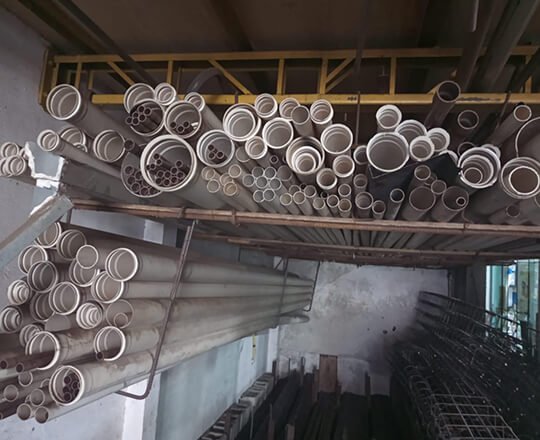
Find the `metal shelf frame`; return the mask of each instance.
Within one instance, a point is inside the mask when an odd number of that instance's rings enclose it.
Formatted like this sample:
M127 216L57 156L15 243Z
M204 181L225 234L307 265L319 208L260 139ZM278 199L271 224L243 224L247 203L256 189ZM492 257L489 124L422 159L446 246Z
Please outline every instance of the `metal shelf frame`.
M197 72L213 67L221 71L224 76L238 92L225 94L205 94L206 103L213 105L230 105L237 102L253 104L256 94L247 83L238 78L238 74L244 72L270 72L276 77L274 93L279 101L288 97L293 97L303 104L309 104L318 99L324 98L335 105L349 106L354 105L377 106L390 103L405 106L415 106L421 109L431 105L432 93L399 93L396 88L400 66L413 63L442 64L457 67L462 48L411 48L407 49L367 49L363 51L362 58L388 69L388 80L382 93L359 93L355 90L336 93L335 89L353 73L356 50L233 52L201 53L170 53L134 54L130 56L147 71L178 87L180 77L187 71ZM39 101L43 106L48 92L57 84L67 82L79 87L85 80L89 89L93 91L95 75L99 73L110 73L128 85L134 84L133 73L119 55L59 55L47 53L44 60L39 96ZM318 80L317 87L308 93L292 90L287 83L287 72L295 70L315 70ZM457 103L457 107L502 105L507 97L505 93L463 93ZM533 93L531 78L520 93L511 94L509 103L540 104L540 93ZM97 93L92 95L92 103L99 105L122 105L122 93ZM525 64L536 51L537 46L518 46L513 50L511 63Z

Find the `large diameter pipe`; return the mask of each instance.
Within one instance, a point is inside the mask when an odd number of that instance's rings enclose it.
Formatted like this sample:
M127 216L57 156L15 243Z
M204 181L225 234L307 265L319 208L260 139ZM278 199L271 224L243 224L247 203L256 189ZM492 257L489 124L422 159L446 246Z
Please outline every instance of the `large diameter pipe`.
M30 245L23 249L20 253L18 257L17 262L19 270L25 274L27 274L32 266L36 263L44 261L49 261L49 256L46 250L42 247L38 245Z
M410 119L401 122L396 128L395 132L401 135L405 138L408 143L412 142L414 139L420 136L427 136L427 131L425 126L421 122L414 120Z
M217 169L221 172L230 166L235 160L235 153L236 147L232 140L227 135L223 130L209 130L201 136L197 142L196 151L198 159L206 166ZM222 153L219 159L215 157L216 153Z
M167 107L177 101L178 101L178 94L174 86L166 82L162 82L155 87L153 97L146 97L143 99L155 99L162 107ZM128 114L133 106L131 108L127 109ZM142 99L137 103L140 103L144 100Z
M50 248L54 248L62 232L62 227L59 222L55 222L50 225L41 233L36 237L35 242L42 247L47 249Z
M314 101L310 108L310 117L314 125L315 130L316 134L320 136L324 129L331 125L334 114L334 110L330 102L323 99Z
M326 153L327 164L331 166L335 158L342 155L350 155L350 151L353 143L353 133L345 124L333 124L325 128L321 134L320 141L321 139L321 144Z
M400 169L406 164L409 159L409 150L407 140L400 134L392 132L393 133L378 133L371 138L367 146L366 154L369 164L380 171L390 173Z
M177 101L167 108L163 117L165 130L172 135L176 135L183 139L194 142L205 132L210 128L204 123L201 113L193 103L184 101Z
M104 319L104 314L103 307L97 302L92 301L88 301L82 304L81 304L76 313L76 319L77 325L81 328L86 330L90 330L96 328L101 325Z
M142 101L146 99L153 99L155 96L155 92L153 88L149 85L144 83L135 83L130 86L124 93L123 98L123 104L125 109L128 113L136 106Z
M80 91L73 86L68 84L60 84L55 87L48 93L46 101L46 108L48 113L54 118L58 120L68 122L78 127L93 136L94 136L105 127L115 130L128 138L135 137L129 128L111 118L97 106L93 105L87 97L83 97ZM138 138L136 140L142 140Z
M263 139L259 136L254 136L247 140L245 144L245 151L248 157L255 161L262 167L270 167L268 148Z
M261 119L265 121L269 120L273 118L277 115L278 111L278 104L272 94L264 93L257 96L254 103L254 107L257 114Z
M442 153L447 150L450 144L450 135L444 128L436 127L428 130L427 135L433 143L434 147L434 154L437 155Z
M295 98L289 97L290 98L286 98L280 102L279 107L279 115L283 118L287 119L291 119L293 110L301 104Z
M375 115L379 132L383 132L394 131L400 123L402 118L402 114L398 107L394 105L388 104L380 107L377 111Z
M238 186L236 183L230 182L224 185L223 189L223 193L228 197L235 199L237 203L241 205L243 208L253 212L256 212L260 210L259 206L253 201L251 193L241 186Z
M257 115L253 106L246 104L235 104L228 108L223 117L223 129L232 140L239 143L244 143L250 138L258 134L261 127L261 120Z
M403 207L399 215L400 219L411 221L417 221L421 219L431 210L435 203L436 199L430 188L424 186L420 186L415 188L410 192L407 203Z
M417 162L423 162L429 160L433 155L435 151L435 147L432 140L429 136L418 136L412 140L409 144L409 151L411 159Z
M460 87L456 82L447 80L449 81L444 81L439 84L435 92L430 110L424 121L424 125L429 129L437 126L441 126L448 114L455 104L461 93Z
M45 151L50 152L75 161L116 178L120 178L120 171L117 169L92 156L91 156L72 145L61 139L59 135L52 130L48 129L43 131L38 135L37 142L39 147Z
M290 121L284 118L274 118L266 123L262 131L262 137L266 146L267 146L269 150L281 156L284 156L286 150L294 138L294 131Z

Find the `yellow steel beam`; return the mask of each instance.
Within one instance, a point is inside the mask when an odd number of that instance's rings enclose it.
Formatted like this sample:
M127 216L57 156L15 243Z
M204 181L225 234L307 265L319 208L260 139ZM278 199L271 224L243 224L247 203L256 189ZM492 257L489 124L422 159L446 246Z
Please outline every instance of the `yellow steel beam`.
M276 89L276 94L280 95L284 94L285 90L286 82L286 75L285 60L283 59L279 59L278 68L277 82Z
M357 50L351 49L337 50L321 51L317 50L305 51L271 51L194 53L170 53L136 54L130 55L136 62L182 61L206 61L210 59L219 61L232 60L268 60L291 59L338 59L355 58ZM364 49L362 58L425 58L460 57L463 49L458 48L401 48L397 49ZM92 63L123 62L120 56L109 54L103 55L56 55L53 60L58 63L76 63L80 61L84 63ZM526 56L534 54L538 46L518 46L513 50L512 55Z
M319 73L318 84L318 93L322 95L326 93L327 80L328 72L328 60L327 58L323 58L321 66Z
M354 61L354 57L350 57L345 59L338 65L338 66L329 73L326 80L327 84L328 84L339 74L347 67L351 64L350 63Z
M389 94L394 95L395 95L396 91L397 68L397 59L393 56L390 60L390 66L389 87Z
M432 104L432 96L428 94L362 94L359 101L363 105L380 105L389 104L426 106ZM275 96L279 102L288 97L293 97L303 104L310 104L319 99L325 99L335 105L357 105L358 94L280 94ZM461 95L456 105L459 106L464 105L468 106L481 105L499 105L505 103L506 93L486 93L480 94L466 93ZM237 102L254 104L256 95L242 95L224 94L216 95L203 95L208 105L231 105ZM92 96L92 103L99 105L121 105L123 101L123 94L96 94ZM540 93L518 93L511 95L509 102L515 104L522 102L529 105L540 105ZM183 94L178 96L183 99Z
M326 91L327 93L331 91L332 90L344 80L350 76L353 72L353 68L351 65L348 69L339 76L332 81L332 82L327 85Z
M220 64L215 60L209 58L209 63L214 67L220 71L226 79L230 82L239 90L246 95L250 95L252 94L249 89L242 84L236 77L229 72Z
M174 66L174 62L170 60L169 59L167 66L166 82L170 84L172 84L173 78Z
M74 86L77 88L81 87L80 86L82 70L82 64L80 61L77 65L75 79Z
M110 61L106 63L124 80L124 81L130 85L134 84L136 82L123 71L115 62Z

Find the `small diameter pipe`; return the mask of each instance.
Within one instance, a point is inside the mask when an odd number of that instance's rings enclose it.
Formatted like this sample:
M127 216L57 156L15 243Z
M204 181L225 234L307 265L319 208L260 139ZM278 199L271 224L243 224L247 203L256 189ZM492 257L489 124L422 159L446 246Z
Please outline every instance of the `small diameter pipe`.
M41 233L36 237L35 242L42 247L47 249L50 248L54 248L62 232L62 227L59 222L55 222L50 225Z
M2 333L13 334L19 332L23 326L31 323L31 319L24 312L23 308L16 306L6 306L0 312L0 330Z
M45 151L50 152L75 161L116 178L120 178L120 171L104 163L100 160L91 156L72 145L62 140L58 134L51 130L44 130L38 135L37 142L39 147Z
M434 146L434 154L436 155L441 153L447 150L450 144L450 134L446 130L442 128L437 127L431 129L427 131L427 135L431 140Z
M431 169L426 165L419 165L414 169L413 177L409 185L409 190L424 185L428 182L431 175Z
M328 168L323 168L319 170L316 176L316 182L319 188L324 191L328 193L335 194L337 190L338 183L338 179L332 169Z
M206 166L217 169L221 172L229 166L235 161L235 146L233 142L223 130L210 130L202 135L197 142L196 149L197 156L202 163ZM222 160L212 159L211 154L216 151L223 153L224 157Z
M352 154L353 159L356 165L356 170L361 173L365 173L367 169L368 161L366 152L367 152L367 145L360 145L353 149Z
M338 210L340 217L347 218L352 217L352 202L348 199L341 199L338 204ZM352 245L353 241L352 236L353 231L347 230L343 230L343 235L344 233L345 240L348 245Z
M221 121L215 114L208 106L203 96L196 92L191 92L185 95L184 100L194 105L198 110L201 114L205 125L206 126L211 129L223 129L223 125Z
M460 112L457 116L455 122L452 127L451 132L451 137L452 139L450 148L455 151L457 147L463 140L470 138L473 135L479 124L479 117L478 113L472 110L468 109Z
M430 188L433 193L437 198L441 196L445 192L447 188L447 183L443 180L438 179L431 183Z
M92 144L92 151L97 158L104 162L111 163L119 161L125 153L124 143L125 139L121 134L113 130L103 130L95 138Z
M390 192L384 216L385 220L393 220L397 218L403 202L405 199L405 194L403 190L399 188L394 188ZM401 234L394 232L392 233L378 233L376 238L374 242L374 247L390 247L394 240L401 236Z
M530 107L524 104L521 104L516 106L513 110L492 133L488 138L488 142L493 145L500 146L526 123L532 116L532 111Z
M95 267L88 269L84 268L74 259L70 264L68 270L68 277L70 281L74 284L79 287L89 287L99 272L99 268Z
M461 93L461 90L459 86L456 82L447 80L449 81L444 81L439 84L435 92L430 110L424 121L424 124L428 129L437 126L441 126L448 114L455 104Z
M383 219L386 211L386 205L384 201L380 200L375 200L372 205L372 218L380 220ZM385 235L384 233L378 232L371 232L370 237L370 246L374 246L377 241L378 235Z
M51 375L51 371L46 371L32 370L30 371L24 371L19 374L17 379L20 386L24 388L32 386L34 389L38 387L40 388L48 384L49 379Z
M64 140L69 143L75 146L80 145L84 146L88 150L91 145L92 139L82 130L76 127L70 126L66 126L58 132L59 136Z
M331 125L334 114L334 110L331 104L327 100L322 99L314 101L310 108L310 117L314 125L315 130L316 134L320 136L324 129L330 125Z
M92 301L88 301L80 305L76 313L76 320L79 327L83 329L88 330L96 328L101 325L104 319L104 314L103 307L97 302Z
M232 164L228 169L228 175L235 181L239 184L241 185L242 183L243 178L249 174L246 171L241 165L237 164Z
M253 160L257 162L260 166L265 167L270 167L268 148L263 139L259 136L254 136L246 141L245 146L245 151L248 157Z
M402 114L398 107L390 104L382 106L378 109L375 116L376 118L378 128L378 132L383 132L394 131L400 123L402 118Z
M43 261L34 264L30 269L27 275L27 280L29 287L38 293L44 293L50 291L57 283L59 279L59 274L57 268L53 263L47 261ZM32 299L33 300L37 299L35 295Z
M476 147L476 145L470 142L465 141L465 142L460 143L457 147L456 152L458 156L460 156L467 151L471 149Z
M223 189L223 193L228 197L234 198L240 205L244 207L244 210L248 210L254 212L260 211L257 204L253 202L252 198L252 194L246 190L242 187L233 182L229 182L224 185Z
M407 143L411 142L416 138L420 136L427 136L427 132L426 128L423 124L418 121L414 120L405 120L398 125L395 131L395 133L402 135L406 139Z
M42 295L34 295L31 300L29 306L29 311L30 315L34 322L38 321L45 322L53 316L54 312L50 306L49 301L49 294L44 294Z
M277 178L279 178L283 185L288 188L292 185L298 183L297 179L296 178L289 167L286 165L281 165L277 170L277 175L276 173Z
M342 200L343 198L352 199L352 189L350 185L348 184L340 184L338 188L337 194Z
M400 134L392 132L393 133L378 133L371 138L367 146L366 153L369 164L380 171L389 173L399 170L406 164L409 159L409 152L407 140Z
M352 184L354 171L355 171L355 163L349 155L340 155L335 158L332 164L332 169L337 178L338 178L339 184Z
M290 145L294 137L294 131L290 121L283 118L275 118L265 123L262 133L262 137L266 146L272 151L283 157L286 148Z
M257 135L261 127L261 120L257 115L254 108L250 105L246 104L235 104L228 108L223 117L223 129L232 140L239 143L243 143L255 135Z
M359 218L370 218L372 212L373 196L368 192L360 192L355 195L355 216ZM353 236L353 241L356 243L360 243L365 246L369 246L371 241L370 236L371 235L369 231L360 231L360 233L355 233Z
M148 99L153 99L155 95L154 89L150 85L143 83L135 83L130 86L125 92L123 98L123 103L125 109L128 113L143 100Z
M22 150L20 146L13 142L5 142L1 144L0 145L0 157L3 158L7 158L13 156L20 155Z
M335 158L341 155L350 155L350 151L353 143L353 135L351 130L344 124L332 124L323 130L320 138L322 147L325 151L328 165L331 165Z
M166 107L172 104L178 100L178 95L176 90L174 86L168 83L164 82L157 85L154 90L154 94L152 97L162 106Z
M413 161L419 162L423 162L429 160L433 155L435 151L434 145L431 139L427 136L419 136L412 140L409 145L409 150L410 156Z
M489 223L494 224L518 224L523 222L520 213L520 208L518 204L513 204L515 205L510 205L498 211L491 215L488 219Z
M280 102L279 107L279 114L282 118L289 119L289 121L292 117L292 112L295 108L299 106L300 104L295 98L289 97L291 98L286 98Z
M368 184L368 179L366 174L356 174L353 179L353 183L354 193L355 195L366 191Z
M295 129L299 136L305 136L310 137L315 136L315 132L312 121L311 121L309 109L305 106L299 105L293 109L291 113L291 119Z
M272 94L264 93L257 96L254 103L255 110L258 116L263 120L267 121L273 118L277 115L278 111L278 104Z

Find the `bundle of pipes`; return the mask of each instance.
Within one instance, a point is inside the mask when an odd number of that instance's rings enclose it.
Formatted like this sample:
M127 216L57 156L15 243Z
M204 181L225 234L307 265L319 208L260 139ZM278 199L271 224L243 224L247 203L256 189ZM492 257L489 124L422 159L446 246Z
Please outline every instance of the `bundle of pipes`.
M10 284L7 294L9 304L0 313L0 393L0 419L16 414L23 420L33 418L42 423L143 379L149 375L155 350L160 338L159 326L169 317L158 366L159 372L185 359L212 348L274 326L294 317L310 303L313 285L311 281L264 268L227 263L197 255L188 257L182 275L181 288L177 285L180 253L178 249L96 231L54 223L18 255L18 265L24 276ZM179 292L168 313L169 299L173 288Z
M456 186L463 188L472 198L466 214L478 221L506 221L504 215L492 215L509 205L519 205L522 200L534 199L540 192L539 162L540 155L535 147L536 138L540 132L540 118L532 118L531 109L525 105L516 106L490 135L483 137L490 142L477 144L478 113L466 109L456 114L451 111L460 94L460 88L454 81L443 81L435 90L432 107L424 122L403 118L401 110L393 105L384 105L376 113L378 132L364 145L354 145L352 132L346 125L333 122L334 111L329 101L317 100L309 108L289 97L278 103L271 94L258 95L253 106L245 103L234 104L225 111L222 123L208 107L200 94L190 93L181 100L172 86L163 83L154 89L146 84L135 84L126 91L123 101L134 131L130 137L117 128L105 130L101 127L89 131L98 133L92 144L92 157L77 154L69 143L49 140L49 148L75 160L87 159L89 165L98 168L96 162L110 162L108 170L118 176L117 165L123 157L122 180L129 192L143 198L156 197L164 192L176 196L168 201L213 209L228 207L235 210L264 211L291 214L413 220L434 219L429 213L438 200L453 213L458 205L460 212L467 208L440 193L427 194L437 177L427 165L435 156L446 154L460 169L456 181L445 176L447 191ZM354 234L344 231L301 231L275 227L259 233L265 236L332 243L372 244L381 242L385 234ZM374 200L370 192L372 176L397 172L418 163L410 188L406 181L398 188L386 188L387 199ZM48 96L48 108L53 116L77 124L80 119L78 107L69 107L63 98L74 93L72 86L57 86ZM539 223L539 214L530 211L507 219L512 222ZM402 213L390 194L404 194ZM74 102L90 110L92 106L76 94ZM138 167L127 156L126 151L137 157ZM421 184L428 189L411 194ZM140 116L151 116L150 120L140 121ZM423 215L407 215L413 211ZM134 127L133 116L139 119Z

